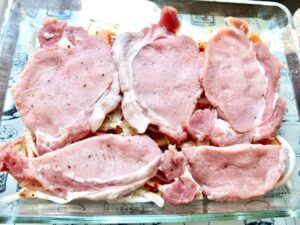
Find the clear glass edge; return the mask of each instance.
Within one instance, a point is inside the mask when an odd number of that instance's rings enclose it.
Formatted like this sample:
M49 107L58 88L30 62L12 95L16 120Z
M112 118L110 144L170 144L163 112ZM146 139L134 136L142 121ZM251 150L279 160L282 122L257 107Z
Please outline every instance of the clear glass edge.
M288 24L291 28L293 35L293 41L295 45L296 48L295 51L297 53L299 60L300 58L300 44L298 40L297 34L297 30L296 30L292 15L290 11L286 6L282 4L277 2L265 1L243 0L245 1L241 0L194 0L192 1L203 2L209 2L226 3L252 5L271 6L275 6L281 9L285 13L287 17L289 22Z
M1 19L0 21L1 21L0 27L1 25L0 34L0 41L2 47L3 44L3 40L5 32L7 28L8 21L10 16L10 11L12 7L14 2L16 1L14 0L7 0L6 3L5 9Z
M43 217L37 216L0 216L0 223L66 223L64 222L73 223L89 223L93 224L98 223L106 224L125 223L133 224L138 222L149 223L155 223L159 222L163 223L168 222L188 222L209 221L232 220L254 219L261 218L288 217L300 217L300 209L285 209L283 210L257 211L247 212L221 213L192 214L181 214L173 215L175 214L157 215L110 215L92 216L88 215L82 216L78 216L72 215L68 216L64 215L58 216L50 216L44 215Z
M2 20L0 26L0 56L2 56L5 43L4 44L5 36L6 32L8 28L8 22L10 18L12 9L14 4L15 4L16 0L7 0L6 3L5 9L3 13ZM1 126L2 117L2 113L4 105L4 104L2 108L0 103L0 105L0 126ZM9 78L9 76L8 76L4 79L6 79L6 85L7 85ZM3 98L3 102L4 103L6 98L6 93L5 96ZM2 100L1 98L0 102Z
M77 223L89 223L93 224L98 223L108 224L123 223L128 223L132 224L141 221L145 223L166 222L186 222L209 221L232 220L237 220L261 218L282 217L300 217L300 207L293 209L283 209L259 211L220 213L181 214L149 215L99 215L95 216L85 215L43 215L41 218L40 214L36 216L32 215L22 215L6 216L0 215L0 223ZM217 2L221 3L244 4L270 6L275 6L283 10L287 17L289 22L289 25L294 34L293 39L295 51L300 59L299 43L296 34L297 34L291 13L287 7L280 3L265 1L250 1L228 0L193 0L199 2ZM4 35L7 29L7 22L10 18L11 9L16 0L8 0L6 6L0 30L0 49L2 51Z
M8 22L10 18L11 8L12 10L13 5L15 2L15 0L7 0L6 3L6 9L4 11L2 20L0 26L0 54L2 54L2 48L4 44L4 40L6 31L7 30Z

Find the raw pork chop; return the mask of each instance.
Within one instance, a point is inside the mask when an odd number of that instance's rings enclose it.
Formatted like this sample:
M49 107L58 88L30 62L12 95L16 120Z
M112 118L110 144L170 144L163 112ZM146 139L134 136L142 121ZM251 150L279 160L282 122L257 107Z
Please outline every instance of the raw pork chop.
M228 200L232 200L247 199L261 196L273 189L285 171L288 160L288 152L286 148L278 145L262 145L240 144L227 147L200 146L194 147L184 148L183 152L188 160L194 179L202 186L204 194L210 199L221 201Z
M259 125L264 112L265 102L265 95L267 87L267 80L265 75L265 71L257 59L255 53L252 49L248 40L243 32L235 28L227 28L221 28L216 35L211 38L205 50L203 80L202 84L207 98L217 109L224 119L229 122L233 129L239 132L247 132Z
M112 59L112 53L110 47L102 40L96 37L89 36L82 28L74 27L70 27L64 22L60 22L56 20L46 21L39 34L40 47L33 55L17 82L13 88L13 94L14 100L26 127L27 127L36 134L36 143L40 154L62 147L67 143L76 141L95 131L101 126L106 114L110 112L116 108L120 100L119 91L118 74Z
M74 143L62 148L35 158L28 158L17 152L12 150L13 146L8 145L5 149L0 152L0 171L7 171L27 187L33 187L33 188L51 195L60 197L68 201L77 198L84 198L98 200L114 199L129 194L155 175L160 162L162 153L157 144L145 135L128 137L124 137L119 135L104 134L102 135L93 137Z
M208 119L205 124L199 124L198 129L193 122L200 116L196 114L193 115L194 120L190 120L190 125L193 129L188 128L192 136L198 135L197 138L201 140L201 132L209 126L215 127L210 130L210 138L213 144L221 146L229 145L239 143L257 141L275 136L280 126L286 107L284 100L278 95L279 87L279 81L281 66L280 62L272 55L266 46L259 42L255 43L248 40L246 34L249 29L246 22L232 17L227 20L233 27L226 27L219 30L210 40L205 51L202 84L206 97L217 110L220 118L214 120ZM213 116L213 112L206 112L206 114Z
M202 63L202 59L199 57L198 48L195 42L187 36L176 36L175 33L179 28L180 24L177 17L177 13L176 9L164 6L159 23L138 33L126 33L118 36L113 45L114 59L118 66L121 90L123 94L122 108L124 116L128 123L140 133L144 133L150 123L151 124L158 126L159 130L178 142L183 141L186 137L186 133L183 129L183 125L187 123L195 108L196 102L202 91L200 88L200 75Z

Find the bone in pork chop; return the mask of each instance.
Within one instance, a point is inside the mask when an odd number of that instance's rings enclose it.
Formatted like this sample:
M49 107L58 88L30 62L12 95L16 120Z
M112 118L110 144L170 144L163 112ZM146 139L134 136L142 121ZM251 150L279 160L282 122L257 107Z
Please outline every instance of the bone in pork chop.
M102 135L93 137L74 143L52 152L33 158L26 157L12 149L16 143L6 146L0 153L0 171L7 171L27 187L35 189L49 194L53 196L57 196L69 201L76 198L85 198L95 200L102 200L115 199L127 195L142 185L156 174L157 169L160 162L162 153L157 144L146 135L141 135L130 137L125 137L118 135L104 134Z
M203 192L209 199L221 201L246 199L263 196L266 193L274 188L285 171L288 159L288 152L286 148L278 145L262 145L241 144L225 147L203 146L184 148L183 151L188 161L193 177L203 188Z
M116 39L113 46L114 60L118 66L121 90L123 93L122 108L123 114L128 123L140 133L144 133L150 123L159 127L159 131L166 134L177 142L185 140L187 135L182 126L188 122L195 108L197 100L202 91L200 87L200 75L202 63L196 43L190 38L186 36L176 36L175 32L179 29L180 23L177 17L177 11L171 7L164 7L162 11L161 18L158 25L154 25L138 33L127 33L119 35Z
M111 48L102 40L96 37L89 36L82 28L74 27L69 27L66 23L55 20L52 20L45 23L43 28L39 31L39 39L41 47L35 52L16 83L13 88L13 97L24 123L36 136L36 140L37 148L40 154L51 151L64 146L65 144L79 140L90 133L95 131L101 126L106 114L115 109L120 101L118 77L117 71L113 62Z

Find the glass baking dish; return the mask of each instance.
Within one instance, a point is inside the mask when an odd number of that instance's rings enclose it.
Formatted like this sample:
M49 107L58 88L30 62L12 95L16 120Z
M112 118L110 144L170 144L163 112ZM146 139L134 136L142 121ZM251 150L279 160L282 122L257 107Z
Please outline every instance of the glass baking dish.
M279 134L289 141L296 153L297 162L296 167L289 184L281 188L274 190L263 198L253 200L234 202L195 201L191 204L179 206L165 205L162 209L151 203L121 204L112 204L101 202L77 201L67 204L58 204L43 200L27 199L8 201L0 200L0 223L111 223L181 222L217 220L242 219L291 216L295 217L300 216L300 128L298 108L300 101L299 52L296 33L290 12L283 6L277 3L253 1L244 2L236 1L196 1L190 0L170 1L155 1L159 6L166 5L172 5L178 9L184 27L189 27L186 32L195 31L200 39L204 40L211 35L211 31L224 25L224 17L231 16L245 18L248 22L251 30L260 34L265 43L269 46L271 51L284 65L281 75L281 94L287 102L288 108ZM76 23L80 17L82 4L80 0L61 1L57 0L48 1L38 0L8 0L2 23L0 37L0 80L7 88L0 129L0 141L4 142L16 137L22 133L22 124L11 98L10 88L24 67L28 59L28 50L32 40L32 33L37 30L45 17L54 17ZM0 198L14 194L19 188L13 179L5 173L0 173ZM136 6L128 1L128 9ZM87 4L97 4L93 1L83 1ZM98 7L105 1L97 1ZM0 100L4 99L3 93Z

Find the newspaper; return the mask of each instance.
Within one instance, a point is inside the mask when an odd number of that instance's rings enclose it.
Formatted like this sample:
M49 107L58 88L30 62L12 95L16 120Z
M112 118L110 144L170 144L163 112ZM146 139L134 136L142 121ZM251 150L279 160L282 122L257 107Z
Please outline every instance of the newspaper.
M5 101L0 129L0 143L5 143L23 134L23 125L18 112L14 104L11 93L11 88L18 78L29 58L29 48L33 41L32 36L41 24L45 17L55 17L55 18L68 21L74 25L78 24L82 17L82 12L77 11L44 9L40 10L27 12L20 25L20 34L16 46ZM295 97L291 78L287 67L285 66L281 73L281 84L280 93L287 102L288 109L286 113L282 127L279 132L294 148L298 161L300 156L300 126ZM192 15L183 14L178 16L182 23L182 28L181 33L193 36L197 40L206 41L216 29L225 25L224 18L220 17ZM267 22L260 19L255 19L243 18L247 20L252 31L259 33L274 55L279 58L283 65L287 65L286 57L283 50L282 33L280 29L276 27L276 21L272 29L272 22L266 25ZM233 224L284 224L291 225L300 224L300 220L295 218L272 218L268 219L219 222L208 222L186 223L187 224ZM0 198L17 192L20 188L16 182L10 175L0 172ZM271 199L280 198L291 193L290 187L284 186L284 187L273 191L266 196ZM300 181L300 165L296 165L295 171L291 179L292 188L299 189ZM154 19L157 18L157 12L155 12Z

